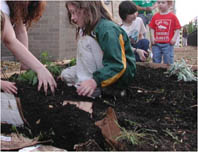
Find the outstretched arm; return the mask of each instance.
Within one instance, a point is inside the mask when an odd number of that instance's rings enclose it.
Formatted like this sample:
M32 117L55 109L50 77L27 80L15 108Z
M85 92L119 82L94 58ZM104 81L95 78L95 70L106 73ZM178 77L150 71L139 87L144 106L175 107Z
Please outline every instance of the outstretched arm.
M44 90L47 95L47 91L48 85L49 83L52 92L54 93L54 90L56 87L57 86L55 81L53 77L49 71L45 68L43 64L41 64L39 60L31 54L23 44L19 42L19 41L16 37L15 33L10 21L9 17L6 14L5 17L5 26L2 37L6 47L23 63L24 63L34 71L37 73L38 78L39 82L38 89L39 91L43 84L44 88Z
M28 37L27 30L25 26L22 21L22 20L14 26L14 30L16 35L16 38L28 49L29 49L28 44ZM24 70L26 70L30 68L26 65L24 64L26 63L22 63L21 65L21 69Z

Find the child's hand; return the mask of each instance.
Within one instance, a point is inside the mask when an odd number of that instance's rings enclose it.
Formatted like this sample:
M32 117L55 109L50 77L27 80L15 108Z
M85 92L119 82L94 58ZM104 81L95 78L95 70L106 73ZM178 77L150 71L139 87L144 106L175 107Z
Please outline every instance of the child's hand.
M147 56L148 58L148 53L145 51L141 49L137 49L136 51L138 54L140 58L140 60L144 62L145 61L146 61Z
M94 92L97 86L97 84L94 79L88 79L90 80L86 80L79 84L78 89L77 87L77 91L78 95L86 96L90 97Z
M172 39L170 42L171 45L175 45L176 41Z
M155 42L155 40L151 40L151 44L153 45L157 44Z
M1 80L1 88L4 92L12 94L15 93L13 94L17 94L17 89L15 85L15 83L7 81L5 81Z
M55 89L57 86L56 82L50 72L45 68L41 68L40 70L39 68L37 74L39 82L38 86L38 90L39 92L43 84L45 94L47 95L48 86L48 84L50 88L52 93L54 94L55 93Z

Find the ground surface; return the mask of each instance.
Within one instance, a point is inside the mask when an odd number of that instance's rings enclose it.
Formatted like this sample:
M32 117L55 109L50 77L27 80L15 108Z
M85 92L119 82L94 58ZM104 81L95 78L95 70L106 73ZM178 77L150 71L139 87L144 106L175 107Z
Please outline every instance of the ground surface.
M177 61L181 59L182 58L189 64L193 65L197 65L197 47L185 47L181 48L175 48L175 61Z
M57 147L72 150L75 144L86 142L90 139L94 139L103 150L111 150L111 148L105 141L99 128L94 125L97 120L101 120L105 115L106 109L110 106L115 110L120 126L128 130L146 134L146 138L140 139L142 144L135 145L125 142L125 150L135 151L142 150L167 150L171 151L176 150L188 151L197 150L197 86L196 82L177 82L175 78L169 78L164 75L165 69L153 69L137 66L137 73L133 82L127 90L127 96L123 97L119 97L105 96L100 99L91 99L77 96L74 88L68 88L65 84L58 80L58 87L55 97L49 93L47 97L46 97L43 92L37 92L37 87L32 87L24 83L17 83L17 87L20 88L18 96L20 97L25 118L29 122L31 133L27 129L17 129L29 137L40 136L40 139L45 140L50 139L54 142L49 143ZM93 102L93 117L90 119L90 114L79 109L72 105L62 106L64 100L81 101L86 101ZM2 127L2 132L8 132L9 127Z
M23 128L18 128L18 131L31 138L39 136L41 140L51 140L50 144L57 147L69 150L73 150L74 144L83 143L90 139L94 139L101 149L93 149L96 150L112 150L112 147L108 145L101 133L100 129L94 125L95 122L105 117L105 112L108 107L112 107L115 111L117 116L119 125L129 131L133 131L146 134L145 138L140 139L140 143L137 145L133 145L125 140L123 141L125 144L124 150L135 151L155 150L164 151L171 151L175 150L182 151L197 151L197 82L178 82L174 76L170 78L165 76L165 69L156 69L146 68L141 66L137 66L137 73L133 82L127 90L127 95L123 97L103 96L103 98L93 100L88 98L76 96L75 88L67 87L62 81L57 81L58 85L55 96L53 96L50 92L46 97L43 92L37 92L37 86L33 87L24 83L17 83L17 87L20 88L18 96L20 97L25 118L26 118L30 125ZM183 49L176 49L175 54L176 54L175 59L179 59L183 57L190 64L196 64L197 50L194 48L188 47L188 53ZM93 102L93 114L90 118L90 114L77 108L73 105L62 106L64 100L81 101ZM1 132L5 133L9 133L13 131L10 126L1 125ZM123 150L118 148L117 150Z

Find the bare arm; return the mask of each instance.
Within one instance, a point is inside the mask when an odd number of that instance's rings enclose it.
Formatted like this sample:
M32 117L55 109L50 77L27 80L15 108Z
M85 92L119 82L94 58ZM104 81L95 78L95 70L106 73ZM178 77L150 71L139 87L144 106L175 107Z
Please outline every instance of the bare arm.
M147 10L146 7L141 7L137 5L136 6L138 11L146 11Z
M177 30L176 30L172 39L170 43L173 45L175 44L179 35L180 31L179 29Z
M21 22L15 25L14 29L16 36L17 39L28 49L29 49L28 42L28 36L26 28L22 21ZM21 67L22 70L26 70L30 68L22 62Z
M14 29L16 36L17 39L28 49L29 49L28 46L28 37L26 28L22 21L21 22L15 25Z
M155 9L156 7L157 9L157 4L158 6L157 1L153 6L149 7L146 8L146 11L151 11Z
M154 45L155 44L154 31L155 33L154 29L150 29L151 31L151 44Z
M47 93L48 84L49 84L52 92L54 92L54 88L56 87L56 83L54 79L50 73L44 66L45 65L41 64L39 60L31 54L29 50L21 43L19 41L16 37L15 33L10 21L9 17L6 14L5 17L5 26L2 37L6 47L23 63L24 63L34 71L37 73L39 82L38 89L39 91L41 87L43 84L45 93Z

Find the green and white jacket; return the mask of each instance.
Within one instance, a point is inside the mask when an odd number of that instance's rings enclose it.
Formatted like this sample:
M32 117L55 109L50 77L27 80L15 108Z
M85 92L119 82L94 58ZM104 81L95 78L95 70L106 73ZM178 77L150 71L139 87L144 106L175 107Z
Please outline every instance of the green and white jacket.
M126 87L131 83L134 77L136 69L136 62L134 54L131 48L130 40L125 32L120 26L109 20L105 19L102 18L97 24L93 31L91 35L97 40L104 54L103 53L103 58L102 62L104 66L104 67L97 71L93 73L93 78L97 83L98 86L105 87L117 83L115 84L122 88Z

